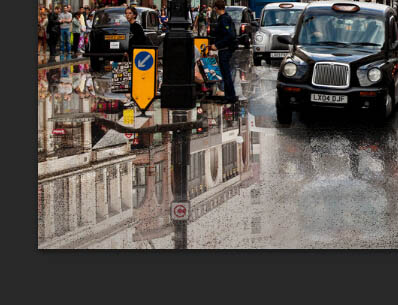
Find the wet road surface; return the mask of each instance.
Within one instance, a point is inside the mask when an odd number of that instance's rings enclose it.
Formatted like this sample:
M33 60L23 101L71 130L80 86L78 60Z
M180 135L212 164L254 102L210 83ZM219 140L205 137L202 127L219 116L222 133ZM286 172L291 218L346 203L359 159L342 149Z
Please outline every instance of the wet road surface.
M294 113L292 125L281 125L276 121L275 98L278 63L254 68L248 50L237 50L233 58L233 77L237 94L248 99L239 110L240 119L235 118L228 107L210 103L197 103L209 120L209 128L203 132L193 130L190 139L190 152L187 183L191 208L187 231L188 248L212 249L257 248L398 248L398 116L396 111L384 126L374 125L368 112L353 115L338 111L313 111L308 115ZM175 189L174 172L173 139L170 132L135 135L138 143L127 146L125 136L101 123L95 117L122 123L123 106L128 100L125 94L110 93L110 73L92 74L87 64L39 71L39 124L38 128L39 158L38 212L39 220L39 248L174 248L174 227L169 215ZM135 118L136 128L171 123L171 111L161 108L157 99L150 110L151 119ZM189 120L201 119L195 108L189 115ZM239 134L243 139L243 144L238 140Z

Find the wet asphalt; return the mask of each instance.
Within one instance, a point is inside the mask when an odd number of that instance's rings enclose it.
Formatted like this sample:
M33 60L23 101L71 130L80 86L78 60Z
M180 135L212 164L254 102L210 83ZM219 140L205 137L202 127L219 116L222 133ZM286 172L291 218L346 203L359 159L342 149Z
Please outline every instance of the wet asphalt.
M294 113L292 124L288 126L277 124L275 108L276 82L279 62L256 67L247 66L248 54L234 57L235 65L250 69L250 89L248 111L258 135L258 144L250 143L259 154L258 163L259 173L255 183L248 188L241 191L240 196L232 199L204 219L200 219L189 227L189 248L298 248L302 249L319 248L345 249L350 248L398 248L398 116L396 112L382 127L372 122L372 114L365 111L360 113L346 113L342 111L312 111L306 115Z
M188 248L203 249L232 249L273 248L282 249L339 248L398 248L398 111L383 125L372 123L371 112L347 113L340 111L313 111L306 115L294 113L292 125L282 125L277 122L275 108L276 81L279 62L254 68L249 50L237 50L233 58L233 75L237 94L248 98L247 110L252 134L251 150L255 156L251 163L254 172L250 186L241 187L239 195L235 196L188 225ZM174 248L170 234L161 239L151 241L156 248Z

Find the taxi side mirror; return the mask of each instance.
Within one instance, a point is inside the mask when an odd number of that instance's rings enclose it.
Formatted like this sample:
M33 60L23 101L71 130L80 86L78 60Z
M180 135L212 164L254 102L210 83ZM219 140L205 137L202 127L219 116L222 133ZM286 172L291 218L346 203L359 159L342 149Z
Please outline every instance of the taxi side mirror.
M293 40L291 36L289 35L282 35L277 37L278 41L279 42L283 44L293 45Z

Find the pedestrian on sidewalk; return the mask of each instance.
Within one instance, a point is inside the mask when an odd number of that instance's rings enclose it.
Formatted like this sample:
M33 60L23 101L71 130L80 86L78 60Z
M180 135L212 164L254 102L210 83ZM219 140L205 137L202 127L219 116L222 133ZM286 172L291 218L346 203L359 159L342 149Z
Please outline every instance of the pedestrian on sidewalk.
M59 6L54 7L54 12L51 12L48 16L48 21L47 32L49 37L48 38L48 43L50 51L50 57L49 61L51 62L55 61L56 51L56 46L59 40L60 36L60 27L59 16L60 10Z
M80 37L81 32L81 28L82 26L79 19L81 15L80 12L75 12L74 15L72 23L73 42L73 45L72 50L74 55L76 55L77 54Z
M218 16L218 20L217 25L215 31L215 44L211 44L211 50L218 51L220 71L223 77L225 97L226 101L230 103L234 103L238 100L235 93L234 84L231 76L230 65L230 60L235 49L236 45L235 43L236 39L236 35L233 26L232 18L225 12L225 0L216 0L214 4L215 9Z
M41 49L43 49L44 57L46 57L47 41L47 33L46 33L48 21L46 12L43 10L39 13L38 20L38 56L42 55L41 54Z
M68 6L65 5L63 8L63 12L59 15L61 40L61 46L60 44L61 53L64 53L64 49L66 45L66 50L69 54L71 52L70 41L70 26L72 22L72 14L68 12Z

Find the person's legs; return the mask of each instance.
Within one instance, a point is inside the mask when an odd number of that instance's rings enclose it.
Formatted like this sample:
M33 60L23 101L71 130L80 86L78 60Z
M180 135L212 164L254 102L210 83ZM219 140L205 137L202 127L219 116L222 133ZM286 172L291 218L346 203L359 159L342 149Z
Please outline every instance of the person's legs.
M79 44L80 34L78 33L73 33L73 46L72 51L75 53L77 53L78 46Z
M70 35L69 29L65 29L66 36L66 40L67 52L69 53L71 52L70 39L71 38Z
M224 88L225 96L227 100L235 101L236 98L234 86L231 75L230 66L229 62L232 56L232 52L228 50L224 50L226 51L219 51L219 61L220 71L222 75L224 83Z
M65 29L61 29L60 45L60 48L61 54L64 53L64 44L66 43L65 40Z

